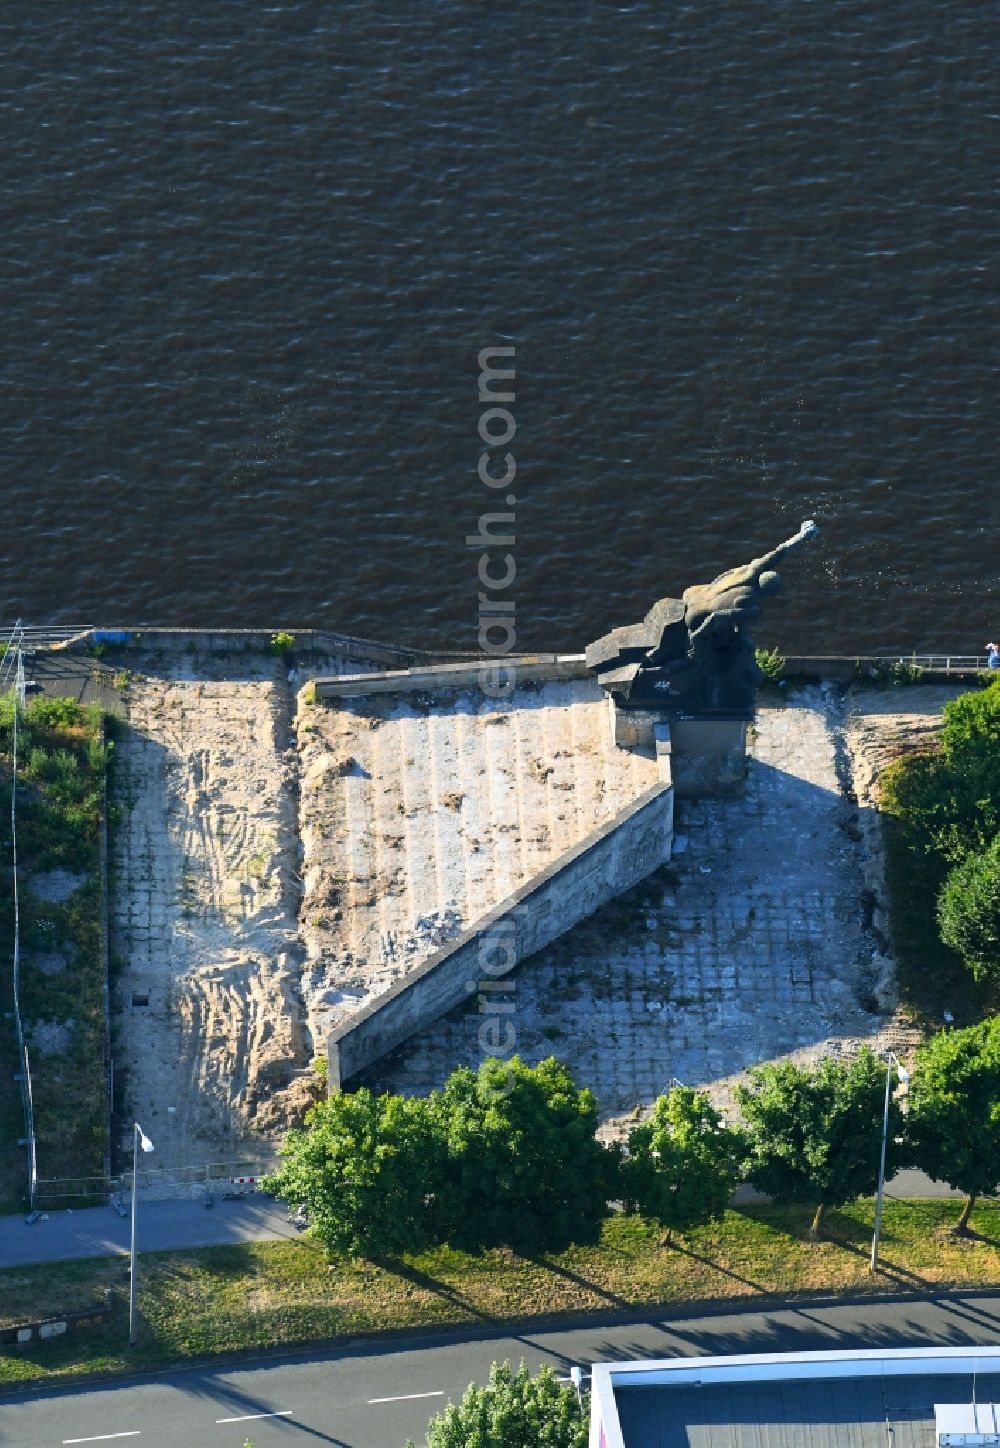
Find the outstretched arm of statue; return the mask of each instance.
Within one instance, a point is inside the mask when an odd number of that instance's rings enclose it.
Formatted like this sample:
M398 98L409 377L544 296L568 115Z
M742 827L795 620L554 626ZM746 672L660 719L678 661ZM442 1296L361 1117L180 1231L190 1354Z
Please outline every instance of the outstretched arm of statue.
M721 574L706 587L723 591L739 586L748 586L757 583L763 573L767 571L784 556L796 549L804 542L818 534L819 530L818 525L811 520L805 520L797 533L779 544L776 548L744 565L736 567ZM684 598L691 590L686 590Z
M804 542L816 536L819 531L818 525L812 520L805 520L796 534L780 543L777 547L761 557L753 560L748 568L753 570L753 576L757 577L784 556L798 548Z

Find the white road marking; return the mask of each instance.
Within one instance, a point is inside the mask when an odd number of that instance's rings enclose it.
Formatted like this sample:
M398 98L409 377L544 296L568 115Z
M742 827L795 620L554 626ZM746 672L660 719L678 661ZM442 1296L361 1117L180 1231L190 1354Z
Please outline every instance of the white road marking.
M368 1404L371 1405L430 1398L444 1396L444 1390L435 1391L402 1395L395 1397L387 1397L368 1400Z
M67 1445L90 1443L100 1441L106 1441L136 1436L140 1436L141 1430L131 1430L122 1432L87 1437L62 1440L64 1447Z
M290 1416L294 1410L282 1410L273 1412L258 1413L226 1418L215 1420L217 1424L224 1424L235 1423L284 1416Z

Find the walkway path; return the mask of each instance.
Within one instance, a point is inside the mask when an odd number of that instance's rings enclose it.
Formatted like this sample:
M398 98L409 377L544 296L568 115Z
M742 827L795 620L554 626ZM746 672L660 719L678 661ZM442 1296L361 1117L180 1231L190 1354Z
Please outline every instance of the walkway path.
M287 1208L266 1197L227 1202L219 1199L207 1210L199 1201L142 1201L140 1195L138 1245L141 1252L189 1248L296 1237L300 1234L287 1220ZM130 1246L130 1219L120 1217L111 1206L46 1213L30 1227L22 1216L0 1216L0 1268L43 1262L128 1254Z
M227 1202L217 1198L211 1210L196 1201L140 1201L139 1250L145 1252L200 1247L251 1241L295 1239L300 1233L289 1223L285 1206L262 1196ZM112 1256L129 1252L130 1222L108 1206L44 1214L41 1220L28 1226L22 1216L0 1216L0 1268L76 1258ZM946 1198L960 1195L918 1172L900 1172L887 1191L891 1197ZM748 1188L740 1188L736 1200L759 1201L764 1199Z

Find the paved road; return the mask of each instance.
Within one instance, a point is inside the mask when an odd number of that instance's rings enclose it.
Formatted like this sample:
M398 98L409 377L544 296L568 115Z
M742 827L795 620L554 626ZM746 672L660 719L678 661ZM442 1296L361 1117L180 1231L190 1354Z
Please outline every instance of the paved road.
M101 1387L0 1397L0 1444L28 1448L57 1448L90 1442L141 1448L241 1448L248 1435L257 1448L307 1448L307 1444L330 1444L337 1448L402 1448L409 1435L420 1445L430 1415L474 1380L484 1381L493 1360L527 1361L532 1369L549 1362L563 1375L572 1364L624 1358L822 1348L983 1344L1000 1342L1000 1293L971 1293L967 1296L834 1306L808 1306L761 1312L585 1325L563 1331L413 1341L389 1347L307 1353L220 1370L191 1370Z
M222 1370L189 1370L107 1386L0 1398L0 1444L20 1448L63 1448L68 1445L108 1443L114 1448L240 1448L249 1436L257 1448L294 1448L326 1444L338 1448L402 1448L408 1436L421 1444L428 1417L451 1397L458 1398L471 1380L485 1381L492 1360L526 1360L533 1370L546 1361L564 1375L573 1363L642 1357L887 1345L982 1344L1000 1342L1000 1293L888 1303L799 1306L777 1311L632 1321L623 1325L593 1324L568 1330L414 1341L389 1347L304 1353Z
M226 1202L219 1199L208 1210L198 1201L139 1202L138 1246L142 1252L299 1236L287 1219L287 1208L266 1197L249 1197L245 1200ZM112 1256L129 1252L130 1220L119 1216L110 1205L74 1211L51 1212L29 1227L23 1215L0 1216L0 1267L87 1257Z
M299 1235L287 1220L286 1208L265 1197L249 1197L245 1201L225 1202L218 1198L210 1210L197 1201L140 1202L139 1251L151 1251L295 1237ZM129 1252L130 1221L120 1218L110 1206L54 1212L28 1227L22 1215L0 1216L0 1268L41 1262L116 1255ZM916 1172L899 1173L887 1194L896 1197L952 1197L960 1195ZM748 1188L740 1188L736 1200L765 1200Z

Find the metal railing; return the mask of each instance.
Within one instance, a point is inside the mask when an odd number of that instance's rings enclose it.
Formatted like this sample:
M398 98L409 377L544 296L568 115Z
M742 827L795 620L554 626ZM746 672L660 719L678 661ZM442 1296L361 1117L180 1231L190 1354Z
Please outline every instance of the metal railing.
M258 1156L171 1168L147 1168L138 1172L139 1195L142 1200L194 1200L207 1203L216 1198L251 1196L258 1192L261 1178L277 1169L278 1158ZM98 1175L61 1178L38 1178L36 1186L36 1206L42 1209L56 1209L88 1204L110 1203L120 1215L128 1215L132 1192L132 1170L127 1170L116 1176Z
M898 654L875 656L886 661L919 668L951 670L964 672L985 670L989 667L987 655L933 654L922 654L912 653L907 655Z
M210 1206L214 1199L238 1198L255 1195L259 1189L260 1179L277 1169L278 1158L257 1156L237 1159L229 1162L211 1162L183 1167L157 1169L149 1168L138 1172L138 1188L140 1197L145 1200L196 1200ZM120 1215L128 1212L131 1201L132 1189L132 1171L126 1171L109 1183L109 1200Z
M3 631L3 641L0 645L0 696L4 695L12 689L17 689L19 699L23 704L23 659L22 650L24 631L19 622L10 628Z
M29 651L36 648L51 647L66 643L72 640L84 638L93 631L93 625L74 625L58 626L54 625L32 626L23 626L19 624L12 626L0 627L0 637L11 634L15 627L19 631L23 647Z

